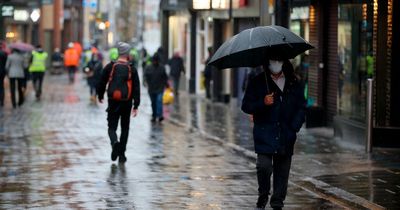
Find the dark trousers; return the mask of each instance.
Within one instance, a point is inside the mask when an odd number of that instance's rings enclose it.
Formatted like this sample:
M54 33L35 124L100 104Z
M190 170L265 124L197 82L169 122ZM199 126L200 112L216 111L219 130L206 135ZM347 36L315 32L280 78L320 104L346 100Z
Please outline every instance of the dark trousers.
M284 206L283 202L285 199L287 192L288 181L291 164L292 156L283 155L261 154L257 154L257 161L256 165L257 169L257 174L259 189L258 187L259 197L257 203L257 207L265 207L268 202L268 198L270 190L271 180L271 174L273 174L273 192L270 201L270 206L273 208L282 207Z
M121 129L120 142L121 148L121 152L125 152L128 138L130 121L130 117L132 106L132 101L128 101L118 102L110 100L109 101L107 110L108 114L107 116L108 124L108 132L111 144L112 145L119 141L118 140L117 133L116 133L119 121L120 121Z
M42 90L42 85L44 77L44 72L33 72L31 73L33 86L36 94L36 98L40 98Z
M206 92L206 96L209 100L211 97L211 92L210 87L211 79L207 79L206 77L205 81L205 85L204 83Z
M75 66L67 66L68 74L69 78L69 82L72 83L74 82L75 73L77 69L77 67Z
M180 77L178 76L173 76L172 78L173 82L174 94L177 95L179 94L179 89Z
M24 90L23 92L24 86L24 78L10 78L10 86L11 98L12 104L14 108L17 106L16 101L16 95L15 90L16 92L16 85L18 89L18 104L19 106L23 104L24 102Z
M4 94L5 96L4 91L4 80L5 76L4 74L0 74L0 106L4 106Z
M148 94L150 95L152 111L152 115L153 119L157 118L157 117L159 118L163 116L163 107L162 100L163 94L162 92L160 93L152 93Z

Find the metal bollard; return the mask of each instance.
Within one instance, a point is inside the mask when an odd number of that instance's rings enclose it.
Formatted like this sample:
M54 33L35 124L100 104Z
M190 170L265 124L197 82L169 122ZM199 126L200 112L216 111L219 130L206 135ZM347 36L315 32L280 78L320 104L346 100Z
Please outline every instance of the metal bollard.
M373 79L367 79L367 98L366 117L366 153L371 153L372 151L372 131L373 127L372 120L372 112L373 94Z

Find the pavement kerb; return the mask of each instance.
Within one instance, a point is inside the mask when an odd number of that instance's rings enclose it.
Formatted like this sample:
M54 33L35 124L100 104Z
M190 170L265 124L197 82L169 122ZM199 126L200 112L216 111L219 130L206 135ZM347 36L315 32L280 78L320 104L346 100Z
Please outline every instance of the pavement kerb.
M339 188L330 185L324 182L311 177L303 176L295 171L291 170L291 175L295 177L297 181L294 182L289 180L289 183L311 193L328 200L336 204L348 209L361 209L382 210L387 209L381 206L356 195L350 193ZM198 132L207 139L216 142L221 145L238 153L246 158L256 161L256 155L254 152L232 143L224 141L220 138L216 136L210 134L200 129L188 126L187 124L180 121L174 118L170 117L167 121L178 126L186 128L193 132Z

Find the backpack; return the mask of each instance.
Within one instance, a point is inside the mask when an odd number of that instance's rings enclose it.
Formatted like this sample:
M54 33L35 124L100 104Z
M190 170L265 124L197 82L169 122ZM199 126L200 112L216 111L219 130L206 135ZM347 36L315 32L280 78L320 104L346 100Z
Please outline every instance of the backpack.
M131 99L132 91L132 73L130 65L127 63L117 62L113 64L111 72L109 76L107 94L108 94L108 98L117 101L127 101ZM117 65L121 67L116 70Z

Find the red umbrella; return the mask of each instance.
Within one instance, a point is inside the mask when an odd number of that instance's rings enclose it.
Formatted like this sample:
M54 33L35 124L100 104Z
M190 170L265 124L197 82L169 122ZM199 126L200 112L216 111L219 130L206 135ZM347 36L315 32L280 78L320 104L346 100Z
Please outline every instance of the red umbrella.
M15 43L11 43L9 46L9 48L16 49L22 51L33 51L35 48L30 44L21 42L17 42Z

